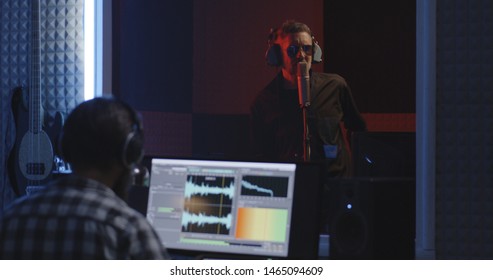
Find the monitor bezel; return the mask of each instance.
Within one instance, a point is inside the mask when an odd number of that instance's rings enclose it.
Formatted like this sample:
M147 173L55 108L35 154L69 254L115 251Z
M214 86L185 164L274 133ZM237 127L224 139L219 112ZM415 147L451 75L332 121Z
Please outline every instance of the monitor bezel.
M144 165L149 169L150 175L152 177L151 166L152 159L192 160L197 161L209 161L259 163L291 163L296 165L291 223L290 229L288 253L286 257L258 254L249 254L183 249L167 248L168 252L176 259L184 258L187 259L291 259L318 259L319 237L321 227L320 222L320 205L322 201L322 191L324 179L323 172L323 164L312 162L280 162L252 160L230 159L195 158L179 157L146 156L143 161Z

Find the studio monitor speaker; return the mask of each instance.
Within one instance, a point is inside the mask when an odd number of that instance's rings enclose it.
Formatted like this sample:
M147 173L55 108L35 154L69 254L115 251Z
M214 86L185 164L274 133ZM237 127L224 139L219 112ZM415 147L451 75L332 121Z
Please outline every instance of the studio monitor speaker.
M415 259L415 178L352 178L350 179L333 179L329 181L330 194L329 231L329 259Z
M352 155L352 160L354 168L353 172L355 177L415 177L416 153L416 136L415 132L366 132L354 132L351 139Z

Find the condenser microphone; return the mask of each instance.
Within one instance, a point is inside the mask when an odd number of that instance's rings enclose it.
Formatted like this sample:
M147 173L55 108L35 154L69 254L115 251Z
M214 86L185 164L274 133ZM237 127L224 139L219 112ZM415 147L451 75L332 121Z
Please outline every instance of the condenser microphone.
M297 73L298 91L299 103L301 108L308 107L310 106L310 81L308 63L305 60L301 61L297 64Z

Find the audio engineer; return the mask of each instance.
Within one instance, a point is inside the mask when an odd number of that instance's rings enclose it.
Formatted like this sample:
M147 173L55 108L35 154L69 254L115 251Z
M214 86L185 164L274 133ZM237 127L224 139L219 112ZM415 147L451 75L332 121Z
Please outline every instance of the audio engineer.
M128 206L125 201L127 189L132 182L132 171L142 158L143 152L143 132L140 118L130 106L118 100L106 98L96 98L80 104L69 115L62 130L61 149L64 160L71 164L73 172L50 183L43 189L31 195L21 197L7 208L0 220L0 259L46 259L51 260L72 259L164 259L169 257L158 236L144 216Z

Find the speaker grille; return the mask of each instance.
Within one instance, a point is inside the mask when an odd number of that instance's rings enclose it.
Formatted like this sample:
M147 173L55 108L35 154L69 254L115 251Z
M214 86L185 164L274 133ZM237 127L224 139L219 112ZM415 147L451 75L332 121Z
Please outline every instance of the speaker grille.
M334 259L414 259L415 219L415 179L405 178L355 178L351 179L337 179L329 180L330 193L329 234L330 241L329 258Z
M338 251L345 252L349 255L356 256L362 254L365 249L368 245L368 226L366 223L364 216L359 213L355 213L354 211L347 211L338 216L335 220L332 226L335 229L330 236L331 240L331 246L336 246Z

